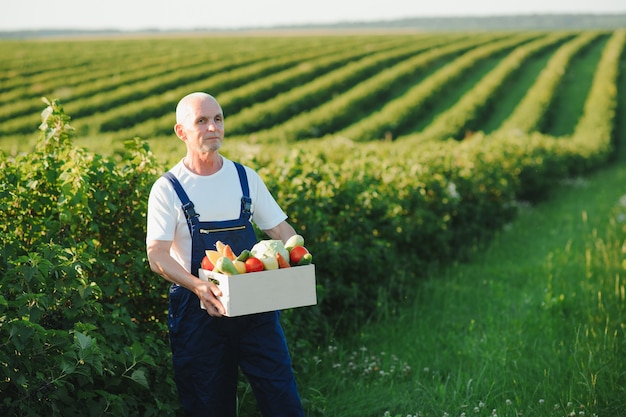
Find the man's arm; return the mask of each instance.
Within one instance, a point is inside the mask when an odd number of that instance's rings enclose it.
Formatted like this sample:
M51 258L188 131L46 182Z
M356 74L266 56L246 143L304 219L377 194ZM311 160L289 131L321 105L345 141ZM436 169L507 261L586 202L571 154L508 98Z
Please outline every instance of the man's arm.
M169 281L182 286L190 290L196 294L206 308L208 313L213 316L222 316L225 312L224 308L217 297L222 295L221 291L214 283L201 280L185 270L170 254L171 241L155 240L147 243L147 252L150 268L155 272Z
M264 231L271 239L278 240L282 240L284 244L290 237L296 234L295 230L287 221L283 221L273 228L265 230Z

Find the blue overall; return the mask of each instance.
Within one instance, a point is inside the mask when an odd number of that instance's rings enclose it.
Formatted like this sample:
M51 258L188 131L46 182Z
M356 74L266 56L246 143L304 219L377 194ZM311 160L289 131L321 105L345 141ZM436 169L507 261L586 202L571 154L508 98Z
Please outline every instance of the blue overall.
M291 360L277 311L236 317L213 317L200 307L200 301L194 293L181 286L173 284L170 289L170 300L168 321L175 379L186 417L236 417L238 370L239 366L250 383L263 417L293 416L303 417L304 414L291 366ZM251 221L251 204L246 173L242 165L236 163L243 195L239 219L215 222L200 222L192 203L176 178L170 171L163 175L171 181L181 201L192 237L191 273L197 276L206 249L214 249L216 240L229 244L235 253L251 248L257 241Z

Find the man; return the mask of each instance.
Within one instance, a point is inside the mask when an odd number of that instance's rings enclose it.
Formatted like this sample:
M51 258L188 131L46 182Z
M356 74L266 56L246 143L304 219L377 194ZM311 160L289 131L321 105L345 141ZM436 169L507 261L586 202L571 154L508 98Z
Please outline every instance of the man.
M231 245L236 254L256 243L252 221L271 238L285 241L296 232L256 172L223 157L219 152L224 139L224 116L219 103L210 95L197 92L183 97L176 108L175 134L186 144L186 156L154 184L149 197L147 221L147 253L151 269L171 282L168 322L176 384L186 416L235 417L238 367L245 373L252 387L263 416L304 416L291 365L291 361L277 311L232 318L224 317L224 308L217 297L222 294L214 283L200 280L197 272L206 249L215 249L215 241L220 240Z

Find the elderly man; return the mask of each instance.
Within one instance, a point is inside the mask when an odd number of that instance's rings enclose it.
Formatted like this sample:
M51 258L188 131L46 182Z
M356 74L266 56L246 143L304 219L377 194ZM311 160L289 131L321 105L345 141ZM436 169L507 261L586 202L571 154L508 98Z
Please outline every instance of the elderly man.
M214 249L217 240L228 243L237 254L257 243L252 221L271 238L285 241L296 232L256 171L221 156L219 152L224 139L224 117L221 107L214 97L204 93L193 93L182 98L177 107L175 133L186 145L186 156L152 186L148 204L146 245L151 269L171 282L168 322L175 375L179 395L187 416L206 416L235 417L238 371L239 367L249 380L263 416L304 416L291 365L291 361L286 342L279 320L279 311L230 318L223 316L224 309L218 298L221 294L216 284L198 279L197 274L206 249Z

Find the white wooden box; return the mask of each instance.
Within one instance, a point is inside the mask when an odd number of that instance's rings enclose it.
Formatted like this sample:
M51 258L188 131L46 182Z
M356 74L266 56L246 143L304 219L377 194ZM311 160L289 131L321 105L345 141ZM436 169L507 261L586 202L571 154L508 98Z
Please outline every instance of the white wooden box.
M218 285L223 295L219 298L226 311L225 315L231 317L276 310L307 306L317 304L315 274L314 264L274 270L248 273L228 276L199 268L199 278L205 280L211 279L219 281Z

